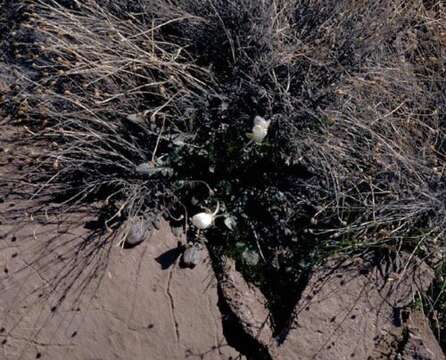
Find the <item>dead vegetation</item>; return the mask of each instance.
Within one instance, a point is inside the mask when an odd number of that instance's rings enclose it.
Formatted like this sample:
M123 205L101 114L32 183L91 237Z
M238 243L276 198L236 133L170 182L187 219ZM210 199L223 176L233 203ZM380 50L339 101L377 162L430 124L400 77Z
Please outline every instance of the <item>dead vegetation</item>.
M445 10L441 1L401 0L340 1L336 0L206 1L191 0L75 1L36 1L28 6L30 16L26 30L11 36L18 49L17 60L34 72L32 78L24 73L28 85L8 93L6 109L29 128L29 141L43 141L52 145L27 170L35 189L31 197L51 197L64 212L86 203L99 202L109 216L103 219L103 227L114 227L138 217L151 223L160 215L189 232L190 241L198 241L194 230L189 228L188 217L204 207L213 208L218 199L226 213L237 219L237 229L231 232L219 221L205 235L217 266L222 253L234 257L246 276L259 285L269 301L276 332L285 326L310 268L326 256L338 251L357 252L379 247L408 251L430 260L435 267L443 257L446 207L445 166ZM271 120L271 129L263 145L247 146L247 135L256 114ZM444 297L442 284L429 301L435 311ZM258 254L259 264L245 264L242 254L247 250ZM440 335L444 318L436 321Z

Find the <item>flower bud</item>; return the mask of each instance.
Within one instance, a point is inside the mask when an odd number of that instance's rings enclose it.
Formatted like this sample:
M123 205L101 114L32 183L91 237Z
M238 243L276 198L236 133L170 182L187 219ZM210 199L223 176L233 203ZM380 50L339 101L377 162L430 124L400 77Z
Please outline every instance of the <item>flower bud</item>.
M195 226L199 229L205 229L211 226L214 218L213 215L205 212L204 212L194 215L191 219L191 220L194 226Z

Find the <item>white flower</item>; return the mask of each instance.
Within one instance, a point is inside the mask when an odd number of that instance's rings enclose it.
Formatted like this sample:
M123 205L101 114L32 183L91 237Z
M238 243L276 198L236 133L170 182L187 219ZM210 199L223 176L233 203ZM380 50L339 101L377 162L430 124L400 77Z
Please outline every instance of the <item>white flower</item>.
M258 143L258 144L262 142L267 135L269 126L271 121L270 120L268 121L264 119L264 118L260 116L256 116L254 119L254 124L252 129L252 133L247 134L254 142Z
M203 212L197 214L193 216L191 220L193 224L194 225L199 229L205 229L211 226L213 222L214 218L213 215L205 212Z
M254 119L254 126L260 126L266 129L268 129L271 122L271 120L266 120L262 117L257 115Z
M224 223L228 229L232 231L236 228L237 224L235 217L231 216L227 216L224 221Z
M252 130L252 141L253 139L256 143L260 143L263 141L267 134L268 129L263 127L259 125L255 125Z
M214 213L202 212L195 215L191 218L191 221L193 225L199 229L206 229L212 225L213 225L216 216L219 210L219 203L217 203L217 207Z

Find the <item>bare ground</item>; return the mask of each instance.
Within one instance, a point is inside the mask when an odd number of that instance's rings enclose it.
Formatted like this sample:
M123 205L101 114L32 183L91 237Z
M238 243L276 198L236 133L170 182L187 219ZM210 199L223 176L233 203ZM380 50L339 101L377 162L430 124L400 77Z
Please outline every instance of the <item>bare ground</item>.
M1 241L0 260L2 294L0 305L0 334L2 359L218 359L245 358L228 343L225 336L234 337L223 330L227 313L220 313L218 284L207 256L195 269L180 268L178 240L165 224L139 247L125 250L111 243L102 254L88 257L86 241L92 241L85 226L91 219L83 214L77 214L61 223L60 219L40 217L2 224L0 228ZM246 283L234 267L229 266L220 294L247 334L256 340L264 349L265 358L276 359L445 359L443 354L423 314L408 307L416 292L426 290L433 278L432 271L423 263L409 264L407 255L398 260L396 265L389 267L383 263L377 267L360 258L341 262L333 260L314 273L294 311L291 325L280 339L272 337L265 304L257 290ZM1 208L18 214L28 207L26 202L5 201Z
M223 334L221 316L217 304L218 300L215 277L208 261L192 270L179 268L176 248L178 240L165 225L140 247L126 251L113 245L103 254L87 260L87 256L79 250L88 239L88 231L82 226L64 226L56 223L40 224L36 220L23 226L1 225L2 244L0 261L2 294L0 305L1 321L2 359L33 359L37 357L48 359L215 359L229 359L237 356L237 352L227 344ZM106 266L94 270L94 263L106 262ZM9 201L2 205L9 207Z

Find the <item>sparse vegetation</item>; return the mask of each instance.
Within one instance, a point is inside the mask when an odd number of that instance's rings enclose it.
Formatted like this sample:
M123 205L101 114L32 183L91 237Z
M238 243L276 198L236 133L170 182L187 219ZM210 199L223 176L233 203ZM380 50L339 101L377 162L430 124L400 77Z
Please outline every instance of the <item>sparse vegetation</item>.
M443 254L446 225L445 140L446 103L445 68L446 31L445 10L441 2L416 0L274 0L268 1L238 0L42 1L29 5L29 33L14 35L18 58L36 73L25 88L17 88L6 100L6 108L29 127L30 141L45 141L52 146L27 170L36 190L31 196L51 197L64 212L95 201L111 214L103 220L103 227L127 226L135 217L151 224L161 215L186 231L191 242L206 241L217 269L223 255L233 256L246 276L260 287L269 301L276 331L281 331L313 265L335 252L359 252L381 247L412 252L426 259L444 275ZM190 221L191 215L214 208L218 202L222 210L214 226L198 233ZM251 143L248 136L256 116L272 121L262 142ZM440 274L429 309L433 314L445 308L444 282ZM446 321L440 316L435 324L440 335ZM223 222L229 215L233 221L230 230Z

